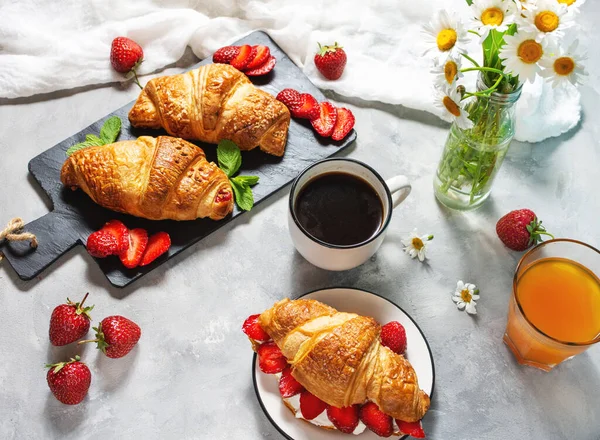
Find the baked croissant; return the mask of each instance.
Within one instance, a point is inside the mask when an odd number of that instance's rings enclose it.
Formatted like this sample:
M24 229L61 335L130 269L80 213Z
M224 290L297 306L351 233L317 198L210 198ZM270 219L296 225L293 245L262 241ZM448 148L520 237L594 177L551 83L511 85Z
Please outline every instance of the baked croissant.
M226 139L234 141L241 150L250 150L258 146L262 151L277 156L283 156L290 119L290 114L286 106L271 95L255 87L245 75L230 65L222 64L209 64L183 74L154 78L147 83L129 113L129 120L134 127L157 129L162 127L173 136L213 143Z
M207 217L219 221L233 210L232 190L227 175L213 163L208 162L202 149L182 139L166 136L153 137L143 136L137 139L83 149L75 152L65 162L61 171L61 182L74 190L79 187L98 204L109 209L153 220L169 219L176 220L190 220Z
M364 403L367 399L377 404L381 411L394 418L408 422L415 422L423 418L430 405L429 396L419 388L415 371L408 361L402 356L381 345L379 337L381 327L373 318L361 316L353 313L343 313L318 301L301 299L291 301L285 298L260 315L259 322L280 349L292 367L292 376L311 393L330 405L340 408Z

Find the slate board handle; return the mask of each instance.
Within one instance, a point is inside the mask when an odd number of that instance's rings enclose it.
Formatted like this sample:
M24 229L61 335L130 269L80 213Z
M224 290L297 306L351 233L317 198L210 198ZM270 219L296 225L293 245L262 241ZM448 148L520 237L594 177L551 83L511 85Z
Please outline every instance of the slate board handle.
M24 226L24 231L30 232L36 235L39 246L35 249L31 248L29 242L5 242L1 245L4 255L19 277L23 280L30 280L78 243L80 239L77 224L77 220L65 212L53 211L38 219Z

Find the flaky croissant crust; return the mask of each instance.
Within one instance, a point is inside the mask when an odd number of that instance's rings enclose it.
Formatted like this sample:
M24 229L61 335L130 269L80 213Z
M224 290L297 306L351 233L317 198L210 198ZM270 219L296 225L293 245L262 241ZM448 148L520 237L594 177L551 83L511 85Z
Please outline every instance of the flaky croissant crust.
M61 172L61 180L64 185L74 189L81 188L99 205L112 210L154 220L166 219L185 220L208 217L219 221L233 210L233 196L228 177L213 162L208 162L202 149L182 139L167 136L153 137L143 136L138 139L82 149L72 154L64 163Z
M260 315L259 321L262 327L272 338L292 366L292 375L310 392L328 404L337 407L345 407L370 400L377 404L382 411L394 418L408 422L419 421L429 408L430 402L429 396L419 388L416 373L408 361L402 356L381 345L379 337L381 327L373 318L342 312L317 301L304 299L294 300L284 299Z
M284 154L290 119L290 114L287 107L268 93L255 87L245 75L230 65L220 64L209 64L182 74L154 78L147 83L129 113L129 120L134 127L158 129L162 127L173 136L213 143L226 139L234 141L241 150L250 150L258 146L263 151L280 157Z

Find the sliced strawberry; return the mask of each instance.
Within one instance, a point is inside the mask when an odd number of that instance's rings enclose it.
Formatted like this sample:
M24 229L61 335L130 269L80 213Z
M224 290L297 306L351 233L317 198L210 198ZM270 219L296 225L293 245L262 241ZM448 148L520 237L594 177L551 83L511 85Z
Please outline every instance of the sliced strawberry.
M296 111L302 106L303 100L300 93L296 89L286 88L281 91L277 94L276 99L283 103L294 116Z
M288 398L298 394L304 391L304 387L292 376L291 371L291 367L287 366L283 371L279 383L279 389L280 393L283 398Z
M331 136L334 141L339 141L346 137L349 132L351 131L354 126L355 122L355 117L349 109L345 108L337 108L337 117L335 126L333 132Z
M105 224L101 230L107 231L111 233L117 240L118 245L117 248L117 255L127 250L129 246L129 230L121 221L117 220L111 220Z
M354 431L358 424L359 420L359 409L358 405L352 405L352 406L341 408L330 406L327 407L327 415L329 419L339 431L350 434Z
M246 70L245 73L248 76L257 76L264 75L270 72L274 67L276 63L276 57L270 56L263 64L251 70Z
M323 412L326 408L327 404L320 399L309 392L310 391L304 390L300 395L300 410L304 419L309 420L313 419Z
M417 438L425 438L425 434L420 421L414 422L406 422L396 419L397 424L401 433L401 434L405 434Z
M251 60L252 46L248 45L244 45L239 48L239 53L229 62L232 66L239 70L243 70Z
M300 96L301 101L301 105L299 108L292 112L293 116L300 118L312 120L319 117L321 110L318 101L311 95L307 93L302 93Z
M287 361L278 347L273 341L263 343L259 346L257 352L259 360L259 367L265 374L275 374L283 371L287 365Z
M228 64L239 54L240 46L226 46L217 50L213 55L213 62L216 63Z
M261 326L258 319L261 314L256 314L248 317L244 322L242 328L243 332L250 338L256 341L267 341L271 339Z
M248 70L254 69L262 65L269 59L270 55L270 51L269 47L262 45L253 46L253 52L254 56L245 68Z
M149 264L155 260L161 255L168 251L171 245L171 242L169 234L165 232L158 232L150 237L148 241L146 249L138 266L145 266Z
M136 268L140 263L148 243L148 235L146 230L141 228L137 228L129 231L129 246L127 250L119 255L121 261L126 268Z
M393 424L393 419L381 411L375 402L368 402L360 408L359 416L361 421L372 431L379 436L384 437L389 437L394 433Z
M90 255L99 258L104 258L110 255L117 255L119 244L113 234L107 231L101 230L90 234L87 240L86 247Z
M393 351L398 354L403 354L407 347L407 339L405 329L402 324L396 321L392 321L383 326L381 330L380 336L381 344L389 348Z
M337 116L337 111L336 107L332 104L328 102L321 102L320 105L320 114L318 118L311 120L311 123L316 132L320 135L324 137L329 137L333 132L334 128L336 124Z

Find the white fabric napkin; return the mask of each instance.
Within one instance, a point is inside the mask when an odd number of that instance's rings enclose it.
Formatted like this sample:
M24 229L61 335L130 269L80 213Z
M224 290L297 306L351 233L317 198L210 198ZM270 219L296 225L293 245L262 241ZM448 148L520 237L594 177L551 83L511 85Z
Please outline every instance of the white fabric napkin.
M421 41L421 27L441 8L456 11L466 19L469 15L465 0L431 0L416 2L389 0L225 0L221 1L185 0L144 0L129 1L114 0L62 1L21 0L4 2L0 10L0 98L16 98L94 84L123 81L123 76L112 70L109 60L110 43L118 35L129 36L144 48L145 60L140 69L139 74L150 73L178 60L189 45L198 57L205 58L218 48L254 30L265 30L318 87L332 90L344 96L379 101L434 113L430 60L422 55L425 47ZM516 140L535 142L563 133L575 126L580 118L579 92L573 87L557 90L539 81L525 86L517 110L518 118ZM347 52L348 62L343 76L337 81L327 81L316 70L313 61L318 42L328 44L338 41Z

